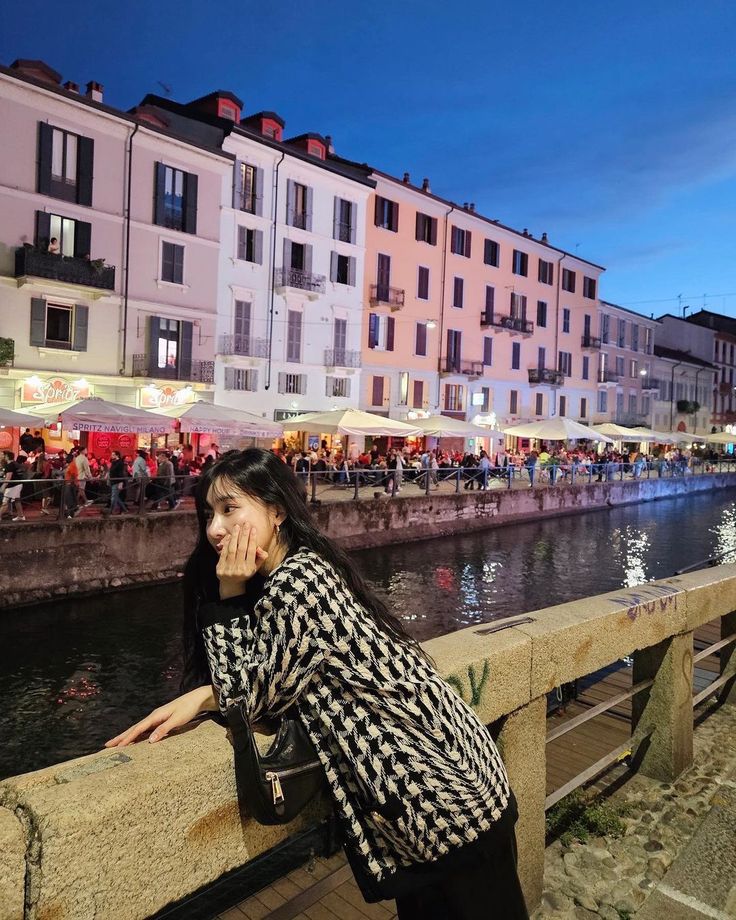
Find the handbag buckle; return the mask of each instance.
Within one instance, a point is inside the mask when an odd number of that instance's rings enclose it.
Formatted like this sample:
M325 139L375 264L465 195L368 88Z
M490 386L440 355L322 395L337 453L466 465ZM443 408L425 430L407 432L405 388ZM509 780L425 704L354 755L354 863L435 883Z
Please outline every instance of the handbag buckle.
M284 796L279 777L277 773L269 771L265 773L265 777L271 784L273 805L278 805L284 801Z

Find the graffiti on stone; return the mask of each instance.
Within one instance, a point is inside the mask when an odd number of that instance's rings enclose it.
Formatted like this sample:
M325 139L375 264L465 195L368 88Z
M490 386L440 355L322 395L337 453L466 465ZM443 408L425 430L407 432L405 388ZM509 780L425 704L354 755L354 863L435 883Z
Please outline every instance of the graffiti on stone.
M677 608L677 596L681 592L677 589L659 585L644 586L636 592L627 592L626 594L609 599L611 603L626 607L627 618L634 621L643 614L651 615L657 612L664 612L670 608Z
M458 675L452 675L446 678L446 682L453 688L463 701L476 708L480 705L486 685L490 676L490 664L488 660L484 660L482 671L479 677L475 664L467 666L467 675L469 687L469 692L463 680Z

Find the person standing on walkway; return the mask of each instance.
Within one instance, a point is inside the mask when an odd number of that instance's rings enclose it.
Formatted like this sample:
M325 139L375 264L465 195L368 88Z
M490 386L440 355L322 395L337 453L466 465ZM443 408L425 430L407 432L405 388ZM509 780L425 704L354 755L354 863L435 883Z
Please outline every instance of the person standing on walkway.
M162 502L166 502L169 510L174 510L177 505L175 493L175 476L174 467L169 455L166 451L161 451L158 455L157 479L161 491L160 492L156 505L160 510Z
M67 465L64 475L64 486L62 499L64 514L67 518L72 518L78 513L79 507L79 483L78 468L73 458Z
M80 498L84 505L88 505L92 504L92 499L88 499L86 491L87 482L92 479L92 473L89 461L87 455L87 448L82 446L79 450L74 460L77 470L77 478Z
M5 455L5 464L3 472L4 480L4 486L2 500L0 507L0 520L4 515L6 508L12 516L12 521L25 521L25 518L21 501L24 475L22 459L25 455L19 454L17 460L12 452L7 451Z
M186 692L106 743L106 748L123 747L151 731L149 740L156 743L203 712L240 706L255 726L293 713L308 735L321 762L348 859L367 902L396 898L399 920L484 920L491 914L501 920L529 920L517 872L514 827L518 812L503 762L488 729L437 672L431 660L379 597L368 588L351 557L316 528L296 475L269 451L253 449L225 454L201 479L197 494L198 542L185 570Z
M110 513L112 514L117 510L121 513L127 513L128 510L123 497L124 495L125 484L127 480L127 471L124 462L119 451L111 451L111 461L109 473L109 479L111 492Z
M132 470L133 488L131 497L131 501L140 505L144 499L149 476L148 475L147 452L140 448L133 463Z

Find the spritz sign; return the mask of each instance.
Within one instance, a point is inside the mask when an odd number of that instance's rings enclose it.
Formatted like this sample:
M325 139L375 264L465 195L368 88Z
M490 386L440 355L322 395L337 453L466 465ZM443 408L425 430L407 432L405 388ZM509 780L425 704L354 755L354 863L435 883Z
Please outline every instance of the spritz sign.
M195 391L190 387L180 387L164 386L162 387L142 387L140 393L140 407L145 409L160 408L168 408L195 402Z
M84 399L91 396L89 384L85 382L73 382L60 377L54 377L46 380L35 379L25 381L22 390L21 402L25 404L55 404Z

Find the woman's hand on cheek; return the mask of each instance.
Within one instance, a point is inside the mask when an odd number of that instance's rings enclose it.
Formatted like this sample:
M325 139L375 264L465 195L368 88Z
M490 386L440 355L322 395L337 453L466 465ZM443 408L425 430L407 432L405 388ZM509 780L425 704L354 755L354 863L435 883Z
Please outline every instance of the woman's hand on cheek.
M220 598L225 599L244 593L246 582L255 574L266 559L268 555L263 549L257 546L257 535L254 527L235 525L231 534L225 536L216 571L220 584Z

